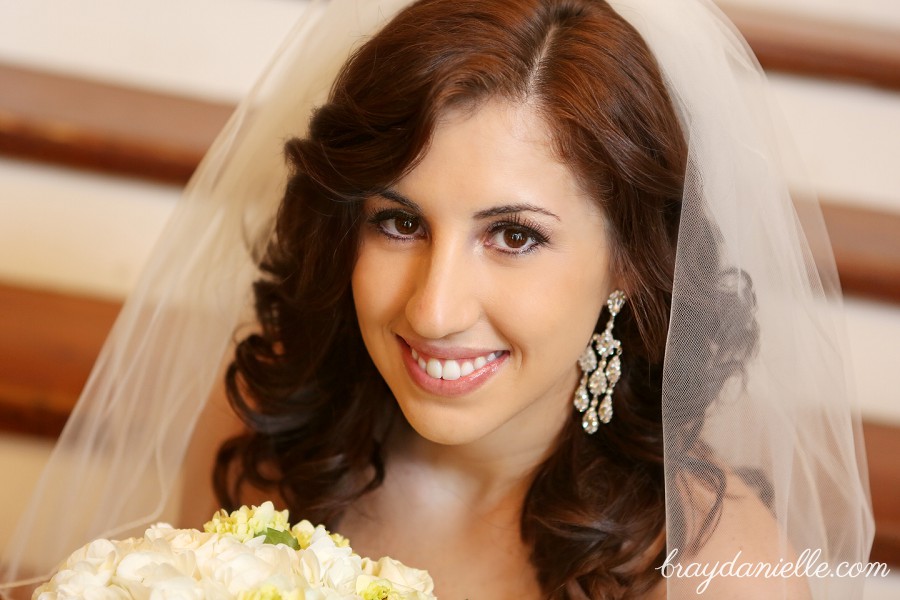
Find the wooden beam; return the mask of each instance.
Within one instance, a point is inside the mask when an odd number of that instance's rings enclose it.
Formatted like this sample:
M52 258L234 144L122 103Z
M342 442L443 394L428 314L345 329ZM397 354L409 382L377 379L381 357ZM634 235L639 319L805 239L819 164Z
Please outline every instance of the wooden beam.
M85 383L95 360L119 310L118 303L84 297L59 294L0 284L0 430L54 437L60 432Z
M886 301L900 303L900 212L895 213L841 203L823 202L822 211L831 241L844 293Z
M872 561L882 562L895 566L900 566L900 483L900 463L897 459L900 454L900 426L875 423L864 423L865 443L868 461L871 493L876 526L875 538L872 551Z
M763 67L768 71L786 72L804 76L834 80L842 80L871 85L900 91L900 31L888 28L879 28L790 15L790 13L724 6L724 10L744 36Z
M234 106L98 82L59 74L38 71L0 64L0 154L182 184L186 182L233 110Z

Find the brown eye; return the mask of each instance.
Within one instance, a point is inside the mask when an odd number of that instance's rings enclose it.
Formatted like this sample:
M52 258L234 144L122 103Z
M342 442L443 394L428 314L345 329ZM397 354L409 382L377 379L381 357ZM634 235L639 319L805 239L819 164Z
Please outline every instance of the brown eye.
M370 218L370 222L376 225L379 230L388 237L403 240L421 238L425 234L421 218L415 215L398 211L392 210L390 211L383 211Z
M489 231L489 236L486 241L487 245L503 253L513 255L523 255L537 249L548 242L547 236L532 226L517 224L519 223L502 222L493 224Z
M419 228L419 224L418 219L408 216L402 216L394 218L394 225L397 232L402 235L412 235L416 233Z
M506 229L503 233L503 239L505 246L511 249L519 249L528 244L529 239L529 235L524 231L516 229Z

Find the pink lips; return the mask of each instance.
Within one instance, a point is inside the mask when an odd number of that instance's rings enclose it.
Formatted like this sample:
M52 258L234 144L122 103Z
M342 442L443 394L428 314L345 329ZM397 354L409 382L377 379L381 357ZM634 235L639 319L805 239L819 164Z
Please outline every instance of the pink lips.
M509 352L498 352L499 356L489 363L467 375L454 380L435 379L423 371L412 356L411 348L404 339L398 336L397 338L403 360L411 379L420 387L427 392L437 395L450 397L463 395L473 391L488 381L505 363ZM490 353L490 349L483 353L477 350L463 349L444 350L439 352L427 347L423 347L420 352L432 356L439 356L443 359L461 359Z

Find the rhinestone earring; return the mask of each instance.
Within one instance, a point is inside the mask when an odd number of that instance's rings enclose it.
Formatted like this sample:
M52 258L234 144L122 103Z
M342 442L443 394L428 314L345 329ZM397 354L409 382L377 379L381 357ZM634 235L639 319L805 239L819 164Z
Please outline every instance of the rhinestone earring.
M594 333L590 341L578 361L582 376L574 397L574 406L579 413L583 413L582 426L587 434L594 434L598 429L601 422L605 424L609 423L613 415L612 400L613 390L621 375L621 342L613 337L612 332L615 318L625 304L625 295L623 291L617 290L612 292L607 301L610 317L602 334Z

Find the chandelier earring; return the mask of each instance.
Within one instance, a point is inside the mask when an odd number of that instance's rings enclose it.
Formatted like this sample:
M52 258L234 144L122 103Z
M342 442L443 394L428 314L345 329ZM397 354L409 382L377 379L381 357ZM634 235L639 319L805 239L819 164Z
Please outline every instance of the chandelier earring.
M612 397L614 388L621 375L621 357L622 351L621 342L613 337L613 329L615 318L625 304L626 298L623 291L617 290L610 294L606 304L610 315L603 333L594 333L590 341L578 361L582 376L574 397L574 405L577 411L583 414L582 426L587 434L593 434L598 430L600 423L608 424L613 416Z

